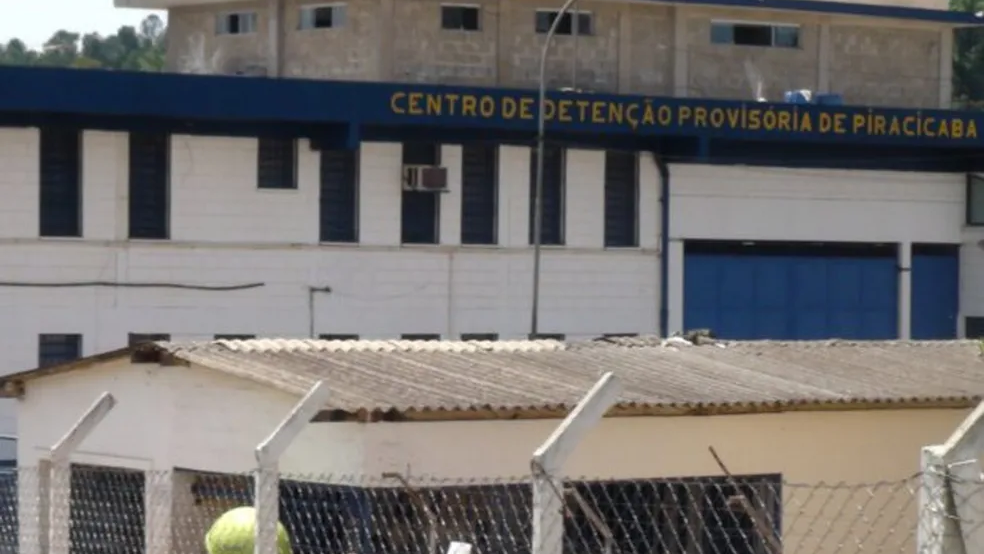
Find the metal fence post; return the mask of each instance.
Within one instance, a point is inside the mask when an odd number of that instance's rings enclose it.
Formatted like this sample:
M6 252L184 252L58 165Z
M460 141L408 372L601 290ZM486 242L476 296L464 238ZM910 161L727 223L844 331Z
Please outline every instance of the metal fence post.
M609 372L602 377L534 453L531 462L533 473L533 497L532 554L561 554L563 549L564 526L563 511L563 485L559 473L564 463L587 433L599 422L610 407L614 405L622 391L621 384L613 373Z
M254 505L256 514L255 539L254 548L255 554L278 554L277 539L277 527L279 519L279 460L290 445L310 422L313 417L324 407L330 394L330 390L324 381L318 381L298 403L270 435L256 447L255 454L258 465L255 475L255 492Z

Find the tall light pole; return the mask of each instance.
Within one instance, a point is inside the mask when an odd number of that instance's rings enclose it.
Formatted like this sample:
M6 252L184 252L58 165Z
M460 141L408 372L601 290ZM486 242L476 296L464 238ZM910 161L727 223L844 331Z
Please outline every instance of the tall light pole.
M554 19L545 37L540 57L538 103L538 123L536 153L537 153L534 198L533 245L534 249L533 283L531 313L531 328L530 339L535 338L539 331L538 324L542 247L541 225L542 219L544 155L545 117L546 93L546 63L549 50L553 38L559 25L572 6L578 0L566 0ZM571 16L572 31L579 23L576 17Z

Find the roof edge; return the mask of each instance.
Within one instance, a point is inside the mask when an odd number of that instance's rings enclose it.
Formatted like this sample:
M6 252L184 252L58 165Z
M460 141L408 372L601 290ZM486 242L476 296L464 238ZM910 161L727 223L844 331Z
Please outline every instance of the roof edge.
M747 8L762 10L772 10L802 12L830 15L855 16L884 19L915 21L962 27L984 26L984 18L976 13L928 8L904 6L895 6L831 0L663 0L674 5L691 6Z
M766 403L680 404L644 405L618 404L606 413L605 419L641 417L683 417L737 415L758 415L800 412L833 412L960 409L973 409L984 397L941 397L937 398L916 398L900 400L880 399L849 401L801 401ZM562 419L568 415L570 408L558 406L549 408L496 408L488 407L472 409L395 409L352 412L341 410L326 410L314 419L315 423L334 422L357 422L362 423L385 422L419 423L428 422L525 420Z
M85 369L100 364L120 359L129 358L135 362L144 363L159 363L164 355L168 354L167 350L157 343L146 343L138 345L125 347L63 363L50 366L31 369L0 376L0 398L18 398L24 394L24 382ZM145 353L146 357L140 358L141 354Z

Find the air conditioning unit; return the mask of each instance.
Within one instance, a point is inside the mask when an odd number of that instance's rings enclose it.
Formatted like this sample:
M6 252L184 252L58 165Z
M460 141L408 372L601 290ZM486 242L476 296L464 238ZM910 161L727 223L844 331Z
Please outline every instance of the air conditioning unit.
M447 172L446 168L437 166L404 166L403 171L403 190L421 192L448 192L447 177Z

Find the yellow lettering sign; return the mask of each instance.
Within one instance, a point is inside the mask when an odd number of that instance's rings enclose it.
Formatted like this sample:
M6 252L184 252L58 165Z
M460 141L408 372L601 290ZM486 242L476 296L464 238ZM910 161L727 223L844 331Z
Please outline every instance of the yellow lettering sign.
M796 105L754 104L726 107L689 102L685 105L677 102L661 103L655 101L605 100L576 97L547 99L544 106L544 117L547 121L590 126L616 126L634 130L649 128L683 131L707 129L740 132L769 132L842 136L907 137L912 138L974 140L978 138L977 122L974 118L956 115L923 115L918 112L888 115L870 110L866 113L831 108L815 110ZM533 121L537 117L537 97L402 91L391 94L389 107L392 114L399 116L455 117L510 121Z

